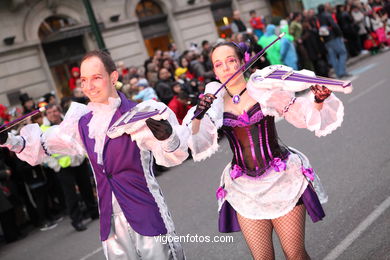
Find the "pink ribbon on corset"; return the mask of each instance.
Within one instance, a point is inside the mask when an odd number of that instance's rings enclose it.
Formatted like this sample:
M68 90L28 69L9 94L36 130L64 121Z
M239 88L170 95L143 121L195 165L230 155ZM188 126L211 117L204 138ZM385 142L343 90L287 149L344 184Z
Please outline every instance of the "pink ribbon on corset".
M219 187L216 191L216 196L218 200L221 199L225 198L225 197L227 193L227 192L223 187Z
M275 157L270 163L270 164L274 169L276 172L280 172L286 170L286 163L284 161L277 157Z
M233 180L240 177L244 174L244 170L238 165L236 164L232 167L234 168L230 171L230 175Z
M305 176L309 178L310 181L314 181L314 178L315 174L313 168L306 168L302 166L302 172Z
M244 111L243 114L239 115L237 119L245 125L249 125L250 123L250 119L247 113L247 111Z

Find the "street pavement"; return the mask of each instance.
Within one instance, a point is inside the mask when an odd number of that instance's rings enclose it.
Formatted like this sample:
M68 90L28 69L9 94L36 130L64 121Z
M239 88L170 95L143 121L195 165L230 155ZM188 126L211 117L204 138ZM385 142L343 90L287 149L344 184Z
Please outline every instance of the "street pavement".
M390 146L390 101L390 52L359 59L348 67L348 72L352 74L354 90L351 95L335 94L344 102L345 112L343 125L328 136L319 138L307 130L295 128L283 120L277 123L278 133L283 142L305 153L320 176L323 184L329 195L329 201L323 206L327 215L323 221L314 224L307 217L306 234L306 248L312 259L390 260L390 154L388 150ZM188 259L252 259L241 233L220 234L217 227L218 219L215 191L218 186L221 172L232 156L226 139L221 139L219 151L207 160L196 163L190 160L160 175L158 179L175 223L177 234L192 239L210 236L211 240L217 235L219 240L234 239L229 242L195 242L187 241L182 244ZM81 232L75 232L70 225L69 219L65 218L55 229L44 232L35 229L24 239L8 245L0 245L0 259L5 260L27 259L84 260L104 260L99 238L98 221L86 222L88 230ZM284 259L277 237L274 233L276 259Z

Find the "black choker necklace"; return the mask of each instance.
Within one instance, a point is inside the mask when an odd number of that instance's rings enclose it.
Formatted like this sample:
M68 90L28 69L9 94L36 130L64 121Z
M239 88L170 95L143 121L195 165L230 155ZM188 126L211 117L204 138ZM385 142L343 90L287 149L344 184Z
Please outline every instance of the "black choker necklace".
M232 99L232 101L234 104L238 104L240 101L240 97L246 90L246 88L245 88L237 95L235 95L233 96L226 87L225 85L225 88L228 94Z

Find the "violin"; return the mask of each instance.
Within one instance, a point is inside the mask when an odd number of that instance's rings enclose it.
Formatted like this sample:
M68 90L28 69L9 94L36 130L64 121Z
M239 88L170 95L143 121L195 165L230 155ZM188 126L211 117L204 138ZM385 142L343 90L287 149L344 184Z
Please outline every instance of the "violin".
M335 92L340 92L346 94L350 94L353 89L351 81L346 81L323 77L316 76L314 72L307 70L294 71L292 68L284 65L271 65L260 70L256 70L250 77L248 84L248 88L257 89L272 89L279 88L287 91L298 92L309 88L314 85L322 85Z
M159 116L163 119L167 119L167 114L163 114L168 110L166 106L160 110L155 108L156 107L148 106L144 107L141 109L136 106L130 110L125 113L108 129L107 134L111 139L118 137L129 131L129 129L137 128L136 123L154 116Z

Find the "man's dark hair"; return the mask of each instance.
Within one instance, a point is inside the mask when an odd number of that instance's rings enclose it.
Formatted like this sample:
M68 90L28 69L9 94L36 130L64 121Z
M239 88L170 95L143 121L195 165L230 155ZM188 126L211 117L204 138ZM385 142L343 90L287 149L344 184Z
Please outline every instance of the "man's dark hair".
M56 104L49 104L45 107L45 111L44 114L46 115L47 110L54 108L58 108L56 109L60 112L62 112L62 111L61 107Z
M61 100L60 105L62 109L63 112L66 113L70 106L70 105L73 100L73 98L71 97L63 97Z
M115 63L112 58L107 52L100 50L96 50L86 53L82 59L80 64L81 64L87 59L92 57L96 57L100 59L103 64L105 68L105 69L109 75L114 71L116 71L116 67Z
M253 9L251 10L250 10L249 14L251 15L256 13L257 12Z
M55 95L51 93L46 93L43 97L45 102L48 103L49 103L51 97L55 97Z
M209 44L209 41L207 40L203 40L201 44L202 48L203 47L207 44Z
M301 12L293 12L292 20L295 20L300 14L301 16Z
M319 4L321 5L318 5L317 10L319 14L323 13L325 10L325 6L323 4Z

